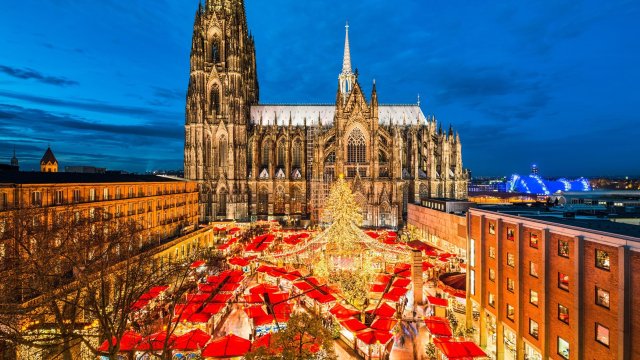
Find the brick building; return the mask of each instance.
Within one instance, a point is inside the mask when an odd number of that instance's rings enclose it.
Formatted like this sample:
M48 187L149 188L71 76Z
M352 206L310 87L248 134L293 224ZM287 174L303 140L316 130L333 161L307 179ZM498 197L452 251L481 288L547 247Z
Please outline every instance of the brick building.
M640 286L640 227L595 219L568 219L513 206L507 211L470 208L464 217L418 206L409 206L409 223L418 226L425 232L439 237L444 242L458 244L464 232L467 239L467 323L476 329L475 340L491 355L499 359L640 359L640 299L633 296Z

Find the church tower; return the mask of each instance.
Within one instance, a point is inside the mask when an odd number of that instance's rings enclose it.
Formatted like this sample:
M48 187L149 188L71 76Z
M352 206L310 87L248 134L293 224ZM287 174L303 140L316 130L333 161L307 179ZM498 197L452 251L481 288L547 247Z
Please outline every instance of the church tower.
M200 5L195 15L190 60L190 75L186 103L184 166L185 179L197 180L201 188L200 211L203 221L247 217L248 192L247 187L247 133L249 129L250 107L258 103L258 88L254 41L248 30L243 0L207 0L204 5Z
M51 147L48 147L40 162L40 166L41 172L58 172L58 162L50 148Z

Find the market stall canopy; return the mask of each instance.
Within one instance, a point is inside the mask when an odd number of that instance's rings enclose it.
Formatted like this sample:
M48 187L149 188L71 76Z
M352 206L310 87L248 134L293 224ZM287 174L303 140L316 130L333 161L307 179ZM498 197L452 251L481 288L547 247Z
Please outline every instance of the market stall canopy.
M375 344L379 342L380 344L384 345L392 339L393 335L387 331L380 331L372 329L367 329L360 332L356 335L358 339L369 345Z
M166 342L168 348L172 348L175 341L177 337L172 334L167 337L167 331L161 331L144 337L136 347L135 351L155 351L164 349Z
M351 317L356 315L360 313L357 309L348 308L343 305L339 303L335 305L328 311L332 314L337 318L339 319L343 319Z
M248 340L240 337L233 334L229 334L221 338L215 339L205 346L202 352L202 356L205 357L221 358L238 357L244 356L250 349L252 343Z
M200 349L204 347L206 343L210 340L211 336L205 332L199 329L194 329L182 335L177 337L173 345L173 350L184 351L195 351Z
M437 306L447 307L448 305L448 300L445 299L432 296L427 296L427 298L428 302L432 305Z
M480 358L487 357L486 353L479 347L474 343L470 341L465 341L457 342L442 338L437 338L433 340L435 345L448 359L467 359Z
M391 317L395 315L396 314L396 310L386 302L383 302L379 307L375 308L368 309L367 308L366 313L371 314L382 317Z
M431 316L425 319L425 322L427 329L432 335L437 336L452 337L452 332L447 319L440 317Z
M381 331L385 331L388 332L396 325L398 321L394 319L390 318L376 318L370 326L370 328Z
M133 351L138 344L142 341L142 336L132 331L125 331L123 335L120 340L120 344L119 351L122 352L126 352ZM98 351L104 353L109 352L109 341L105 340L98 349ZM111 340L112 345L115 345L117 340L116 337L112 337L112 342Z
M367 328L363 323L358 320L354 318L348 318L350 319L343 320L339 322L341 325L350 331L354 333L363 330Z

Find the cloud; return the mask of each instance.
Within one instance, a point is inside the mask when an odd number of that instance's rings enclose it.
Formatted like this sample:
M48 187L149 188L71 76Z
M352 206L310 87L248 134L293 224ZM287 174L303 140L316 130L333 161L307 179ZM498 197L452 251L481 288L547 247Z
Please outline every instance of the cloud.
M156 111L155 109L149 108L121 105L117 105L105 103L95 100L88 100L80 101L76 100L58 99L33 95L0 90L0 96L12 99L22 100L42 105L49 105L75 109L85 110L94 112L127 115L152 115L157 116L164 115L166 118L166 113Z
M148 101L147 103L154 106L167 106L172 104L172 103L180 101L184 102L186 95L186 90L182 89L171 89L159 87L152 87L153 93L154 98Z
M80 84L76 81L67 79L68 78L45 75L33 69L29 68L25 68L21 69L4 65L0 65L0 72L15 78L26 80L35 80L47 84L64 87L69 86L74 86Z

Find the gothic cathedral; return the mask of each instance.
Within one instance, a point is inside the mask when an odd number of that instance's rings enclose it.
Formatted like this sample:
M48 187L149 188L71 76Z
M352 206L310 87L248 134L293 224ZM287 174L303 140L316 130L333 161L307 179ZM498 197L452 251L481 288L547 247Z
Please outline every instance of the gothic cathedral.
M363 93L351 65L347 25L342 70L338 77L338 87L335 104L307 105L260 105L254 41L248 30L243 0L209 0L196 11L193 34L186 108L184 176L201 184L201 220L236 219L240 220L277 219L289 222L307 219L314 223L322 221L322 207L333 179L341 173L349 181L362 210L365 226L401 227L408 203L431 198L449 198L462 199L466 197L469 174L462 166L461 141L451 128L444 133L434 119L425 117L418 104L402 105L386 105L378 103L375 81L369 100Z

